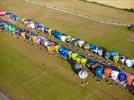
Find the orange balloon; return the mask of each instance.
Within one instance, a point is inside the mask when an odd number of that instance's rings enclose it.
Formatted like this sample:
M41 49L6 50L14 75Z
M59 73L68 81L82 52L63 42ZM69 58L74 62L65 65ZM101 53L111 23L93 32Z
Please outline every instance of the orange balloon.
M130 85L132 84L132 80L134 80L134 75L130 74L132 75L127 75L127 84Z
M105 76L109 77L111 74L112 69L110 68L105 68L104 71Z

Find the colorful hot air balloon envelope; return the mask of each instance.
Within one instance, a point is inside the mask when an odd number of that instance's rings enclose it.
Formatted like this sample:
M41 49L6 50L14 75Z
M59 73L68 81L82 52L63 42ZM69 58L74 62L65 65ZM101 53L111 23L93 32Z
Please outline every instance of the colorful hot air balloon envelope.
M120 72L118 75L118 79L120 82L125 81L126 77L126 74L124 72Z
M105 76L110 77L112 69L110 68L105 68L104 71Z
M132 81L134 80L134 75L130 75L132 74L128 75L127 76L127 83L128 85L132 85Z
M103 68L99 66L96 68L96 69L95 73L97 77L101 77L103 73Z

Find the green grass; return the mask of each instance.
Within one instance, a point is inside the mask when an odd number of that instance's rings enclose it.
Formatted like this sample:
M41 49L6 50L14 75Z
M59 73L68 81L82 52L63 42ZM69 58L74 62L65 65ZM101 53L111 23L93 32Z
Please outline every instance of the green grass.
M78 84L74 82L73 82L65 77L60 75L59 73L54 72L47 67L52 67L57 68L59 67L64 68L67 70L63 73L66 75L70 75L66 73L71 71L68 64L67 63L55 63L58 65L53 66L46 64L47 65L42 67L40 65L41 61L42 63L41 59L37 60L39 58L43 59L45 64L45 58L42 58L43 56L45 57L45 55L40 55L45 52L39 50L32 45L28 44L21 39L14 39L12 35L8 33L2 32L0 35L1 44L0 47L0 90L4 91L5 92L15 100L45 100L43 99L51 100L55 99L56 100L85 100L91 98L93 99L91 100L107 100L108 95L110 100L116 99L120 100L133 99L133 97L130 93L124 92L126 91L122 88L113 86L114 87L109 87L103 82L98 85L95 81L91 75L89 78L89 85L83 87ZM48 61L54 60L54 58L48 55L47 58ZM55 59L59 62L59 61L55 56ZM30 53L31 51L32 55ZM69 76L72 77L74 76ZM114 94L119 94L117 95Z

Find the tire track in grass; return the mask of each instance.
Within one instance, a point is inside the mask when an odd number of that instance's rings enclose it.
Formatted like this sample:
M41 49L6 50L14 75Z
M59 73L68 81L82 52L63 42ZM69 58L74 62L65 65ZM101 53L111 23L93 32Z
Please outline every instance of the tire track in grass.
M48 5L45 3L37 1L29 0L25 0L26 2L40 6L49 8L50 9L51 9L62 12L70 14L76 16L89 20L93 20L97 22L104 23L102 24L107 24L119 26L127 26L131 24L130 22L129 24L123 23L118 23L114 21L110 21L105 19L102 19L97 17L89 16L82 14L78 12L74 12L70 11L60 8L53 6Z

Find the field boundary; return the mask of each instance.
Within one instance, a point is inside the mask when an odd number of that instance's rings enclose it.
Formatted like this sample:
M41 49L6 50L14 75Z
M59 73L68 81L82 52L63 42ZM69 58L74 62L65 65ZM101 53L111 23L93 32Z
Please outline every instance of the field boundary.
M40 6L49 8L50 9L51 9L62 12L70 14L76 16L89 20L93 20L97 22L104 23L102 24L107 24L119 26L127 26L131 24L132 23L126 24L128 23L118 23L114 21L110 21L105 19L103 19L96 17L85 15L78 12L74 12L70 11L60 8L53 6L48 5L45 3L39 2L39 1L25 0L26 2Z

